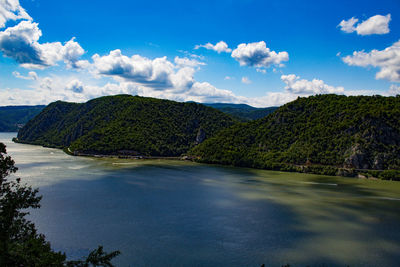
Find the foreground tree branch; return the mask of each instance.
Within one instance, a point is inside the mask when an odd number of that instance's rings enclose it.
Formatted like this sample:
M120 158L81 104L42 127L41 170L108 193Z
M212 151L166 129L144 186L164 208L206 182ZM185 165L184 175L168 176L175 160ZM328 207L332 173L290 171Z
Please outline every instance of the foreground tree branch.
M61 252L55 252L43 234L38 233L34 223L26 219L27 209L35 209L40 208L40 202L43 197L38 195L38 190L21 183L21 179L10 180L7 178L18 170L13 159L7 155L6 146L0 142L0 266L73 266L77 267L100 266L113 267L111 260L120 254L118 250L110 253L104 252L102 245L91 252L85 259L77 261L67 261L65 253Z

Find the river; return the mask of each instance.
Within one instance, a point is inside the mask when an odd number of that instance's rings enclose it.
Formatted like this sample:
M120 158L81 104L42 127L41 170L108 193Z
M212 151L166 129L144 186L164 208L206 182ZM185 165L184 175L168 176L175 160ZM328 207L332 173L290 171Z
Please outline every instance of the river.
M24 182L40 189L42 208L32 211L30 217L56 250L63 250L72 260L81 257L101 244L109 251L118 249L123 253L113 261L118 266L256 266L280 266L288 263L292 266L347 266L400 266L400 182L368 180L228 167L169 160L136 160L77 157L67 155L60 150L12 143L11 139L17 133L0 133L0 142L7 144L7 149L19 168L17 174Z

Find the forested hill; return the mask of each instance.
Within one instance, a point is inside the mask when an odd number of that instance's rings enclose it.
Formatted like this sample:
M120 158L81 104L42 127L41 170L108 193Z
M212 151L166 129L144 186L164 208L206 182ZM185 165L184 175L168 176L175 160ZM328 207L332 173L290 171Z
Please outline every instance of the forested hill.
M244 104L219 103L204 103L204 105L212 107L217 109L227 114L231 115L235 118L243 122L253 120L259 119L264 117L275 111L278 107L257 108Z
M39 113L45 106L40 105L36 106L4 106L0 107L0 132L16 132L28 121Z
M41 112L45 106L43 105L39 105L35 106L6 106L0 107L0 132L17 132L21 128L31 119ZM216 103L204 103L203 105L212 107L232 116L234 118L238 120L243 122L256 119L263 118L277 109L277 107L257 108L244 104Z
M319 95L306 98L300 98L281 107L273 113L262 119L245 123L240 123L224 130L193 149L190 153L203 162L224 164L271 169L297 171L306 171L330 174L341 174L356 169L372 169L377 170L400 169L400 97L362 96Z
M236 121L229 116L215 109L194 103L181 103L167 100L127 95L118 95L97 98L81 104L58 101L50 104L37 116L27 123L18 133L18 142L69 149L69 151L78 154L113 154L159 156L178 156L205 139L211 137L223 128L233 125Z

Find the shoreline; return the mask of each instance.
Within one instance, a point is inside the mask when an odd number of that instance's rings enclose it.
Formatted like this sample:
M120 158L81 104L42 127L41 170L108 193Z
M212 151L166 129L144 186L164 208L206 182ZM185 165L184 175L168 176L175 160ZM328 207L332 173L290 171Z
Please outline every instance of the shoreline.
M66 153L72 156L90 157L99 158L109 158L128 159L133 159L137 160L144 159L154 159L173 160L189 160L187 159L183 159L183 157L178 157L154 156L142 156L140 155L136 156L117 154L97 154L81 153L77 152L79 153Z
M312 164L313 165L299 165L284 163L280 163L275 166L275 168L265 168L254 166L243 166L231 164L222 164L218 162L207 162L198 157L185 155L181 156L153 156L137 155L115 154L87 153L78 152L76 151L72 152L69 147L60 147L27 142L22 142L15 137L11 140L16 143L24 144L37 145L44 147L54 148L63 150L67 154L73 156L100 158L133 159L132 160L177 160L188 161L206 164L237 167L241 167L262 170L289 172L304 173L322 175L359 179L378 180L383 180L400 181L400 170L388 170L358 169L344 168L336 166ZM394 177L384 178L379 178L379 175L388 172L398 172Z

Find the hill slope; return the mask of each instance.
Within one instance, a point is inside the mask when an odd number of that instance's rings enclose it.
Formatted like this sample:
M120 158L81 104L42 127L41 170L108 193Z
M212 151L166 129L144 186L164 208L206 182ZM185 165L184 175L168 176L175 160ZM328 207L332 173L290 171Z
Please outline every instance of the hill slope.
M240 123L224 130L193 149L190 154L197 156L201 162L215 163L271 169L298 171L308 170L319 173L334 174L341 171L340 168L351 169L372 169L377 170L400 169L400 97L363 96L351 97L332 95L321 95L307 98L300 98L281 107L273 113L262 119L246 123Z
M26 124L18 133L18 142L63 148L68 147L70 151L79 154L117 154L159 156L178 156L185 152L196 144L213 135L220 130L235 123L231 117L215 109L194 103L182 103L166 100L126 95L118 95L98 98L82 104L62 102L58 101L50 104L37 116Z
M232 116L237 119L243 122L253 120L259 119L264 117L275 111L278 107L258 108L253 107L245 104L241 104L219 103L204 103L204 105L212 107Z
M0 107L0 132L16 132L25 124L31 119L41 112L41 110L46 106L37 105L39 106L6 106Z
M40 113L45 107L44 105L40 105L36 106L6 106L0 107L0 132L17 132L21 128L31 119ZM257 119L262 118L275 111L277 107L260 108L256 108L248 105L242 104L216 103L206 103L202 105L204 105L212 107L232 116L236 119L243 122Z

